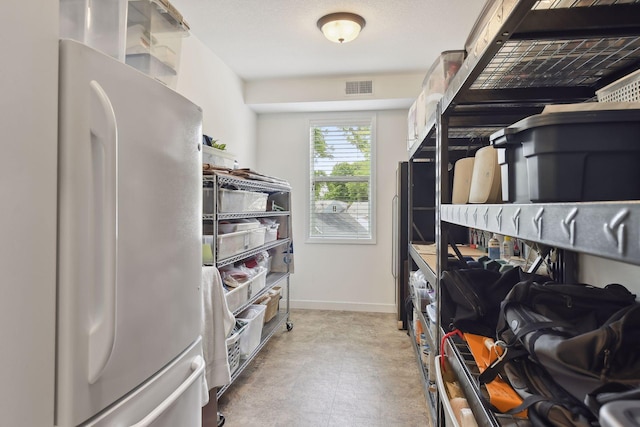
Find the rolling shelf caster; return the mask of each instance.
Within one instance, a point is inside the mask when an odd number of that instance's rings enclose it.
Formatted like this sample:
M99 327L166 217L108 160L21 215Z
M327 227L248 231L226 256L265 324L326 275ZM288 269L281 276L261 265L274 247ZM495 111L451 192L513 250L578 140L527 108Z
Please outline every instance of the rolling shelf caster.
M224 426L225 422L226 421L224 416L219 412L217 414L218 419L217 423L217 427L220 427Z
M289 321L286 322L286 327L287 331L291 331L293 328L293 323Z

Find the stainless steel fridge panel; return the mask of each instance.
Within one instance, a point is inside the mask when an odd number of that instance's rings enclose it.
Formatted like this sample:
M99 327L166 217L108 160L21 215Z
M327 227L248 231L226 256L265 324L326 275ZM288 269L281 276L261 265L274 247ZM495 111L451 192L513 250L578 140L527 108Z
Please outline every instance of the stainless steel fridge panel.
M58 245L58 272L56 414L57 425L78 425L114 403L160 370L192 344L199 336L201 263L201 110L185 98L132 68L77 42L62 40L60 46Z

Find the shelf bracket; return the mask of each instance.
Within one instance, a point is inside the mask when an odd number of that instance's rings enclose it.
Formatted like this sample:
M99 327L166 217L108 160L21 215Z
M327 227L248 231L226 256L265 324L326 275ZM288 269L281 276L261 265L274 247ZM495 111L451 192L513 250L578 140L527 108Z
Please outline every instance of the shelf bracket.
M562 228L568 236L571 246L575 246L575 232L576 222L575 218L578 212L578 209L574 207L565 218L561 220L561 224Z
M630 212L629 209L623 209L615 215L613 219L608 223L604 223L604 229L605 233L617 246L617 250L619 254L623 255L625 252L625 243L626 227L624 223L623 223L629 215Z
M540 239L542 238L542 219L544 212L544 208L540 208L540 209L536 214L533 219L533 224L537 232L539 240Z
M515 235L518 235L519 231L519 226L520 220L519 222L521 212L521 208L518 208L515 212L512 218L512 222L514 226L515 231Z

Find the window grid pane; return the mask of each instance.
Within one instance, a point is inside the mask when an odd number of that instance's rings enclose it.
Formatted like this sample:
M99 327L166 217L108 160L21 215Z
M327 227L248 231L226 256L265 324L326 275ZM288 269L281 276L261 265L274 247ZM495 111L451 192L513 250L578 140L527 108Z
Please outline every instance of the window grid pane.
M309 237L317 239L367 240L372 238L371 227L371 121L360 120L333 125L311 125L310 130L311 157L310 162L311 179L309 215L310 224Z

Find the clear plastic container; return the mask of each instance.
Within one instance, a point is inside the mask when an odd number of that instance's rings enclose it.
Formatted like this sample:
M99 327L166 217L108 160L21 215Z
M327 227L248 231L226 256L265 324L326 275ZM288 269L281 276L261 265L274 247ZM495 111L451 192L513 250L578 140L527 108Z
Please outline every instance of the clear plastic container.
M83 0L60 0L60 37L75 40L122 61L125 59L125 44L127 0L103 0L99 1Z
M177 74L179 70L179 61L183 38L189 34L189 28L182 16L167 0L129 0L128 5L126 40L126 63L171 87L175 88Z
M266 212L268 193L253 192L240 190L234 190L220 189L218 193L219 195L219 201L218 212Z
M216 166L230 169L234 168L235 157L233 154L226 151L203 145L202 148L202 153L203 163L208 163Z
M250 230L218 235L217 239L218 249L218 259L227 258L252 249L264 245L265 241L265 233L266 229L263 226Z
M426 91L425 93L429 95L438 93L442 95L448 87L451 80L457 73L463 63L465 56L465 50L452 50L442 52L438 58L434 62L428 71L423 81L423 87Z
M432 65L426 75L423 81L423 88L418 98L418 102L416 116L417 122L418 134L421 135L432 114L434 114L437 104L448 87L450 82L460 69L465 57L465 51L461 50L455 50L451 51L443 51Z

